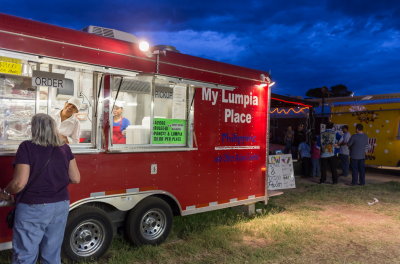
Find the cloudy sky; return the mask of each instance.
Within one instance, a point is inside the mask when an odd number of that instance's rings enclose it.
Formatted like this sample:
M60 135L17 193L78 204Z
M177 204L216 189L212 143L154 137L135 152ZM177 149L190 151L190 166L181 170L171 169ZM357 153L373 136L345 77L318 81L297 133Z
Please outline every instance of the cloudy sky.
M244 1L228 0L224 1L214 0L193 1L166 0L150 1L152 0L130 1L115 0L105 1L77 0L61 1L2 0L1 12L79 30L88 25L96 25L126 31L147 39L153 44L163 44L172 45L184 53L271 72L273 78L277 83L273 88L273 92L285 95L304 96L306 91L311 88L344 84L357 95L392 93L400 92L400 0L298 0L294 1L278 0L250 0Z

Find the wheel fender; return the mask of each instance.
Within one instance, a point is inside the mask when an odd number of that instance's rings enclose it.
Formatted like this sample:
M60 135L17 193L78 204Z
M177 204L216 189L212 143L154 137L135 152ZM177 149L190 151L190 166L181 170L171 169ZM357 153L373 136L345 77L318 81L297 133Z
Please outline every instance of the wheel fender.
M133 208L144 199L150 196L159 195L163 195L167 196L173 200L177 204L179 208L180 214L182 211L181 207L178 201L171 193L159 190L155 191L151 191L132 194L128 193L113 195L109 195L95 196L88 198L82 199L71 204L70 207L70 211L89 203L98 202L105 203L110 205L116 208L121 211L127 211Z

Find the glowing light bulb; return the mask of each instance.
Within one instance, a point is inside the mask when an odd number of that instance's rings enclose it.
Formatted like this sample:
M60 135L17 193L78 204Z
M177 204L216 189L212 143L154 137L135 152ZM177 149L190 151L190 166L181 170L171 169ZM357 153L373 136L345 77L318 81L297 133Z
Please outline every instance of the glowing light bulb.
M139 48L142 52L146 52L149 51L150 47L149 43L146 41L143 40L139 42Z

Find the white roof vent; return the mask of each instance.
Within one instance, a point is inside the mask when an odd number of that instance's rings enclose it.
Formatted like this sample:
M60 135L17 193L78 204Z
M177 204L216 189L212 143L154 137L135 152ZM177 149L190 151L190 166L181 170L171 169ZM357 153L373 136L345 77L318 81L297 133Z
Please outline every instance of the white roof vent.
M136 43L138 42L138 38L134 35L129 33L113 29L112 29L101 27L90 25L83 29L82 31L101 36L105 37L112 38L129 42Z

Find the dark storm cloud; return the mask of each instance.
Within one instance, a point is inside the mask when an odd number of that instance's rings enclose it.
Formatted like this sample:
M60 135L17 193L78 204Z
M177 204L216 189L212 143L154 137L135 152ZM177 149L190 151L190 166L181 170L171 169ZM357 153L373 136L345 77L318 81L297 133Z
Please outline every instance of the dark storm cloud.
M358 16L373 15L373 16L385 14L391 14L399 10L398 0L387 0L373 1L355 0L351 1L347 0L328 0L327 3L327 7L332 10L336 10L350 16Z
M384 28L395 28L400 29L400 5L398 0L392 0L370 1L364 1L356 0L358 1L335 0L329 0L328 3L328 8L349 17L359 18L372 17L376 20L384 24Z
M303 95L311 88L344 84L358 94L399 92L398 58L400 58L400 3L396 1L349 0L297 1L215 1L208 0L200 1L124 1L120 0L108 1L72 1L10 1L1 8L3 12L76 29L80 29L90 24L113 28L137 34L142 37L146 37L155 44L164 44L175 45L181 52L272 72L272 76L277 82L274 91L282 94Z

